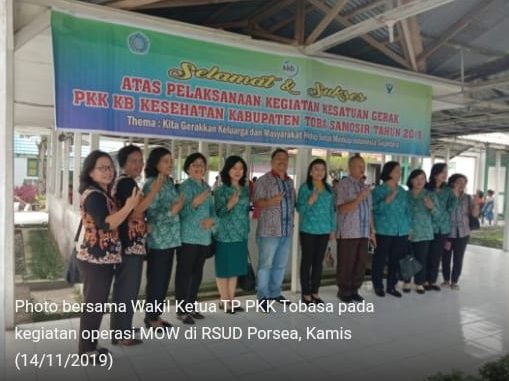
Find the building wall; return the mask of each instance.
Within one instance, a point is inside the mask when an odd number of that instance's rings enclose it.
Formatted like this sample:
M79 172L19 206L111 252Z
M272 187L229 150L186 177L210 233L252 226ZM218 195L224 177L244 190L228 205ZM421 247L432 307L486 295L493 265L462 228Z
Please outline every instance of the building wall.
M25 157L17 157L15 158L14 159L14 186L19 186L23 184L24 180L28 179L31 180L35 180L39 179L37 177L33 177L27 176L27 158Z

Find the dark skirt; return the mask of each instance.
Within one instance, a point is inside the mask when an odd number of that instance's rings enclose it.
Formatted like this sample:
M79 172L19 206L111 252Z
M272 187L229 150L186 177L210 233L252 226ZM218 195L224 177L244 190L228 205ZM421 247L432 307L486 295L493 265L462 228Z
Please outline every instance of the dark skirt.
M246 241L236 242L225 242L217 241L215 257L215 263L216 277L221 278L227 278L246 275L247 271L247 264L248 250L247 239Z

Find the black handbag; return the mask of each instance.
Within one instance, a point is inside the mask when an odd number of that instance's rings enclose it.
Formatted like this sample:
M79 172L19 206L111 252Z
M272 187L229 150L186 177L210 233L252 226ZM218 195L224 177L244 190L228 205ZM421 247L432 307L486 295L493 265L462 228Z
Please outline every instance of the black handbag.
M413 255L410 254L405 257L399 261L400 267L400 275L403 280L409 280L423 268L422 265Z
M253 267L250 258L249 253L248 255L247 270L246 274L238 277L238 287L247 292L254 291L256 287L256 279Z
M78 263L77 254L78 250L77 245L81 231L83 222L81 220L75 236L74 241L73 249L69 258L65 274L65 279L68 283L73 284L78 283L82 283L82 279Z
M480 221L478 217L474 217L471 213L471 199L469 195L469 226L470 230L479 230L480 228Z

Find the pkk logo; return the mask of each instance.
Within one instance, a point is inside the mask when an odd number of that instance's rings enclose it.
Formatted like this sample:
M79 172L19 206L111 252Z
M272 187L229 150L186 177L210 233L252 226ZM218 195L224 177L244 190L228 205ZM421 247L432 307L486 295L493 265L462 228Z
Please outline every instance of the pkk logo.
M391 83L386 83L385 88L388 94L392 94L394 89L394 85Z
M294 77L299 73L299 69L298 65L295 64L290 61L287 60L283 62L282 67L282 71L287 75L290 77Z
M127 39L127 44L130 51L134 54L143 55L148 53L150 48L150 40L146 35L141 32L137 31L130 34Z

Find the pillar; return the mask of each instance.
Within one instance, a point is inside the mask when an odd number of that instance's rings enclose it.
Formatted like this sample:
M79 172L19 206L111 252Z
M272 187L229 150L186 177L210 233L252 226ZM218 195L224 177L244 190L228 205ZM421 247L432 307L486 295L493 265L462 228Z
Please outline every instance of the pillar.
M90 133L90 144L91 148L90 149L91 151L99 149L100 141L100 135L99 135L95 133Z
M81 168L81 156L82 134L80 133L74 133L74 151L73 174L73 179L72 183L73 195L72 201L73 201L73 211L79 211L79 202L80 196L78 191L79 185L79 180Z
M299 273L300 265L300 258L299 229L299 216L297 212L295 212L294 227L292 242L291 267L291 292L300 292L300 277ZM295 179L294 184L297 191L301 183L303 183L307 176L307 169L311 155L311 149L307 149L299 148L297 152L295 171Z
M62 197L64 201L64 205L69 205L69 169L70 147L70 135L66 137L64 142L63 155L63 165L62 188Z
M176 176L179 183L182 181L183 160L183 149L182 145L179 145L178 150L178 158L177 171Z
M500 192L500 188L502 185L500 181L500 177L501 173L500 169L501 167L501 156L502 152L498 149L496 152L495 176L495 190L494 188L495 193L494 198L495 196L494 213L494 226L498 225L497 221L499 212L501 210L500 205L499 198Z

